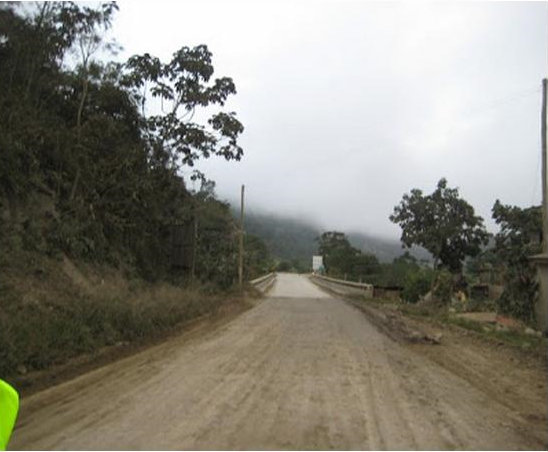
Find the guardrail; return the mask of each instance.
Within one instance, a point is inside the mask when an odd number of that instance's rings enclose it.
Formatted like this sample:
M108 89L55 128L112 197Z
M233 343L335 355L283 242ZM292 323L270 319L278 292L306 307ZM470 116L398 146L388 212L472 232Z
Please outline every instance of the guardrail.
M272 286L276 280L276 273L272 272L264 276L257 278L248 282L251 285L260 291L264 293L268 291Z
M363 295L368 298L373 298L374 294L374 287L372 284L352 282L314 274L311 274L309 278L314 283L320 286L342 295L352 295L354 294Z

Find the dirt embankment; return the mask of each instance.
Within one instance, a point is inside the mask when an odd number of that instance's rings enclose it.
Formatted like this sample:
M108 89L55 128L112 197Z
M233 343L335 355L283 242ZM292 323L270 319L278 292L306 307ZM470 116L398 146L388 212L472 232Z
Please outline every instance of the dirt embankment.
M206 328L193 335L175 337L155 347L24 399L21 414L11 447L15 449L439 449L543 449L546 445L545 370L490 353L472 340L455 341L445 334L440 345L410 344L396 341L381 332L357 309L320 291L304 278L293 275L280 275L270 297L231 321L213 329Z

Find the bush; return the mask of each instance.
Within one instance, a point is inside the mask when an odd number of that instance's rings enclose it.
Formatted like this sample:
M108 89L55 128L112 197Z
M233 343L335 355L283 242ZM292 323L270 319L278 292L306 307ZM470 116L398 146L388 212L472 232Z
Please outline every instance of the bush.
M15 375L19 366L24 366L28 371L43 369L83 353L90 353L102 347L122 342L133 342L160 335L171 330L184 321L214 312L226 300L226 295L210 295L198 290L187 290L166 284L144 287L138 296L130 291L109 296L104 294L84 295L69 291L66 299L25 301L25 294L5 285L0 287L0 375Z
M453 292L453 276L448 270L442 270L436 273L435 279L434 286L433 284L432 294L435 300L442 303L450 303Z
M431 289L434 274L432 270L428 269L421 269L415 272L407 274L402 292L402 298L409 303L415 303Z
M511 315L521 320L530 325L535 325L536 321L535 305L538 294L538 285L533 278L527 279L509 278L503 293L496 301L497 311L506 314Z
M538 296L538 286L536 278L536 271L529 258L541 251L542 227L542 211L539 205L523 209L515 206L503 205L498 199L493 207L493 217L501 229L495 237L495 254L504 264L504 275L505 287L504 292L497 301L498 311L514 316L531 325L535 325L535 302Z

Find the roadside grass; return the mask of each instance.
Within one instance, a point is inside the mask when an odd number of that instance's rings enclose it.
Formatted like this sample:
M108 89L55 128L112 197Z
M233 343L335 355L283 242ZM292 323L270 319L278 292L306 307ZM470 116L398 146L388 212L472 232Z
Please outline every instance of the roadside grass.
M396 310L406 316L420 320L433 323L443 327L455 327L472 333L486 340L499 344L504 344L524 352L533 354L546 359L546 351L548 346L548 342L547 338L528 334L522 331L511 329L498 329L493 325L483 323L459 317L449 312L447 306L428 304L415 304L405 303L393 299L381 298L370 299L357 295L345 297L355 302L364 303L376 308Z
M93 353L104 347L119 345L144 343L175 329L184 323L202 316L213 314L223 305L235 301L236 293L216 293L207 287L184 288L166 283L153 284L135 279L129 279L113 269L77 269L73 264L69 272L60 260L44 258L22 269L3 271L3 277L0 283L0 376L4 379L64 363L71 358L84 354Z
M525 352L529 352L543 357L546 353L548 343L546 338L528 334L523 331L511 329L497 329L495 325L483 323L476 321L459 317L449 312L447 306L429 306L413 305L401 303L398 308L404 315L415 317L428 321L432 321L442 325L449 325L469 331L483 338L499 344L504 344Z
M497 342L501 342L507 345L526 351L545 356L548 343L546 338L528 334L521 331L509 329L507 330L497 330L495 326L491 325L485 325L475 321L461 318L448 314L442 314L437 318L444 323L454 325L476 333Z

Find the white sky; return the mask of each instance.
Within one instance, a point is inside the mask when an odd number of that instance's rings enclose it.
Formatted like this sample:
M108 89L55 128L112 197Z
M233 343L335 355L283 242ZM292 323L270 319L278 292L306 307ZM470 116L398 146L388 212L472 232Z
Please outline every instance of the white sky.
M399 238L400 228L387 220L395 205L414 187L431 193L440 177L446 177L485 220L490 231L497 231L491 219L491 208L498 197L504 203L523 206L540 203L540 122L541 78L548 76L548 2L434 2L294 1L213 2L203 1L151 2L121 1L112 32L124 49L122 57L148 52L166 61L179 47L206 44L213 55L216 77L227 76L234 78L238 92L228 103L226 109L236 111L246 130L240 139L245 153L241 163L212 158L197 167L216 182L220 198L238 199L241 183L246 185L247 204L262 210L308 219L328 229L366 232L387 237Z

